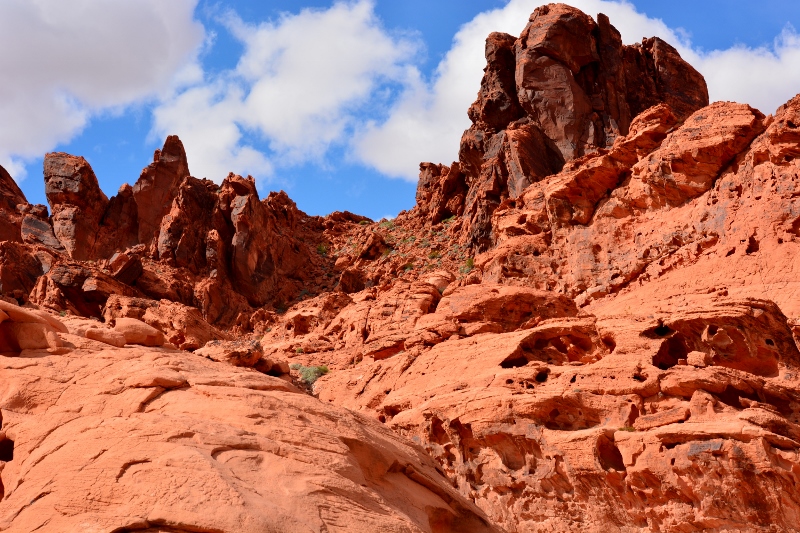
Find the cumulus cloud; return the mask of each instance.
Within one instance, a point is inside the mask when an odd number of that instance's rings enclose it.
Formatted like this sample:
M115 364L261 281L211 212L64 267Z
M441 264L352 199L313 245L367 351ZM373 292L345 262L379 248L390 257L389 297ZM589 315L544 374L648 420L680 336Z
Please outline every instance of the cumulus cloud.
M767 114L774 113L778 107L800 92L800 37L793 27L787 26L775 40L771 47L764 46L756 48L738 46L725 50L717 50L705 53L701 52L686 53L685 57L704 75L708 84L711 100L730 100L749 104Z
M179 85L196 79L199 71L194 60L198 47L203 41L204 29L193 17L196 0L73 0L3 0L0 4L0 69L4 80L0 87L0 161L17 179L24 177L24 159L38 156L78 134L94 114L116 110L145 99L165 95Z
M366 123L361 129L353 148L355 154L365 164L386 175L416 181L419 161L428 161L448 163L456 159L460 135L470 124L466 111L477 95L484 65L484 38L494 30L517 35L522 31L529 15L542 2L538 0L511 0L506 6L482 13L460 28L453 40L453 45L439 65L432 80L425 80L420 75L410 76L408 84L386 120ZM791 27L786 28L771 47L750 48L742 46L720 51L705 51L695 48L682 30L669 28L662 20L648 17L627 1L591 0L570 0L570 4L594 17L599 13L605 13L620 32L624 43L633 44L645 37L658 36L675 46L684 58L706 77L711 100L730 100L749 103L767 113L772 112L800 90L800 37Z
M211 77L165 101L154 110L154 133L160 136L175 132L183 140L194 174L220 180L230 171L267 178L275 167L323 160L330 146L346 144L351 131L366 111L376 112L394 85L407 86L414 71L409 65L419 48L413 39L389 34L375 17L373 1L362 0L355 2L340 2L325 10L306 9L296 14L285 14L276 20L254 25L245 23L233 12L228 13L221 19L233 36L243 44L244 52L235 68ZM268 149L259 151L253 145L262 142Z

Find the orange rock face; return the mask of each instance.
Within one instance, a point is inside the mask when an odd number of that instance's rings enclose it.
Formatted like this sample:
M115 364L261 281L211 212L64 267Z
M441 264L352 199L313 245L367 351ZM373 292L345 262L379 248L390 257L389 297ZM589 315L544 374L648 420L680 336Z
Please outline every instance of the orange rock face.
M221 185L191 177L180 140L171 136L136 183L106 201L84 159L53 153L46 160L51 210L27 204L11 178L0 172L0 218L7 222L0 244L0 529L12 531L371 531L470 532L621 531L662 532L796 531L800 514L800 94L769 116L742 103L708 102L704 80L670 45L654 37L626 47L606 16L591 17L561 3L536 9L519 37L493 32L486 41L487 68L454 164L422 163L415 209L377 223L347 212L309 218L282 192L260 200L253 180L230 174ZM93 230L94 244L74 237Z
M0 165L0 241L21 241L21 236L20 232L21 228L22 217L17 209L17 205L24 205L28 203L24 195L14 180L4 168Z
M63 339L75 349L65 356L30 350L19 357L3 357L0 366L2 407L0 528L10 532L103 530L108 531L224 531L237 532L292 531L456 531L499 532L474 505L461 496L438 471L434 461L420 449L377 423L310 397L283 380L248 369L238 369L178 350L132 346L121 349L66 333Z

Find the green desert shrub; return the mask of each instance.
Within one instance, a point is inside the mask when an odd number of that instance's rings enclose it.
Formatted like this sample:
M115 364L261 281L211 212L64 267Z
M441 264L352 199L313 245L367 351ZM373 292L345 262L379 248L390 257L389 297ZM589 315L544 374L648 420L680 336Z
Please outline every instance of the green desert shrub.
M324 365L320 366L311 366L307 367L300 364L291 364L290 368L297 371L301 380L310 386L314 384L317 379L325 374L329 373L328 367Z

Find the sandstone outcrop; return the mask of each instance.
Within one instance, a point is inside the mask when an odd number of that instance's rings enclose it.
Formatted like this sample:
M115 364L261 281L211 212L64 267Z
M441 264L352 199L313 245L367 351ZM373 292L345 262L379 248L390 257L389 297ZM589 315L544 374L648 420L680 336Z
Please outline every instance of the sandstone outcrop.
M80 260L87 260L94 256L93 251L101 220L108 205L108 199L100 188L96 177L91 167L83 157L77 157L60 152L47 154L44 159L45 192L52 209L52 220L55 236L71 257Z
M742 103L708 101L704 80L670 45L654 37L627 47L604 14L595 19L560 3L536 9L519 37L493 32L486 41L487 66L455 164L422 163L415 207L391 220L374 221L346 212L308 217L283 192L260 197L253 179L231 174L220 184L192 177L179 139L171 136L136 183L104 202L85 160L62 154L48 156L70 171L53 172L53 218L44 206L31 206L0 175L1 212L12 228L0 246L0 482L0 529L54 531L91 527L112 531L490 531L789 532L797 529L800 511L800 94L768 116ZM68 237L88 228L98 228L93 246ZM66 194L77 187L104 209ZM77 222L61 212L90 213Z
M2 421L0 436L1 489L0 528L8 532L75 531L97 528L109 531L320 531L499 532L474 505L461 496L437 470L435 463L420 449L380 425L301 393L287 381L174 350L133 346L120 349L68 334L64 337L77 348L66 357L33 350L26 357L0 357L0 390Z
M14 355L25 350L51 350L55 352L60 352L64 345L58 333L65 333L68 329L56 319L45 313L25 308L0 300L0 354Z
M44 165L46 190L53 214L50 218L44 206L30 206L5 170L0 183L7 240L40 246L52 256L36 276L47 274L37 287L34 301L57 310L70 310L78 314L98 316L110 294L171 300L200 309L204 320L226 327L241 323L249 326L249 315L264 305L284 306L305 292L331 289L335 283L325 275L331 261L316 249L325 246L324 227L319 217L306 217L284 193L274 193L261 201L253 180L232 174L220 185L190 176L182 142L171 135L133 186L126 184L109 200L100 189L95 175L86 159L62 153L46 154ZM359 223L364 217L344 214L343 219ZM100 262L96 265L79 264L74 261ZM32 288L25 286L25 299Z
M177 136L169 136L161 150L156 150L151 164L143 170L141 175L132 189L132 196L136 205L136 226L138 230L138 242L148 246L158 235L163 217L168 213L182 181L190 175L185 152L183 145Z
M660 103L668 105L679 122L709 103L704 78L680 57L675 49L658 38L644 39L641 44L623 46L619 33L603 14L596 20L576 9L560 3L537 7L519 38L499 33L492 33L486 40L486 67L477 100L470 106L469 115L473 125L462 136L458 164L446 169L422 165L419 197L449 197L454 204L446 209L437 206L428 215L432 222L465 212L468 220L461 239L469 245L485 251L491 244L491 214L504 200L517 198L527 186L559 172L566 162L611 148L617 138L628 134L631 121L643 111ZM452 192L467 190L462 196Z
M24 205L28 203L24 195L14 180L4 168L0 165L0 241L21 241L21 236L20 231L22 219L17 208L18 205Z

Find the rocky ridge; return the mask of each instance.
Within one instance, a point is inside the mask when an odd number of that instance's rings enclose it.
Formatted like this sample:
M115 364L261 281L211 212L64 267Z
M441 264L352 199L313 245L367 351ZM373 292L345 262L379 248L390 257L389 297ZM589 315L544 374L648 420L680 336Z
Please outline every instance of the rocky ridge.
M44 158L48 208L29 205L9 175L0 169L0 293L0 350L3 354L0 527L13 531L59 531L91 524L100 531L792 531L800 520L800 281L800 94L768 117L743 103L709 102L704 80L671 46L655 37L627 47L604 14L594 19L562 3L538 7L519 37L495 33L487 37L485 74L455 164L422 163L415 209L379 223L348 213L307 217L281 192L260 200L252 179L231 174L219 185L192 177L181 142L170 136L136 183L107 199L85 159L59 153Z

